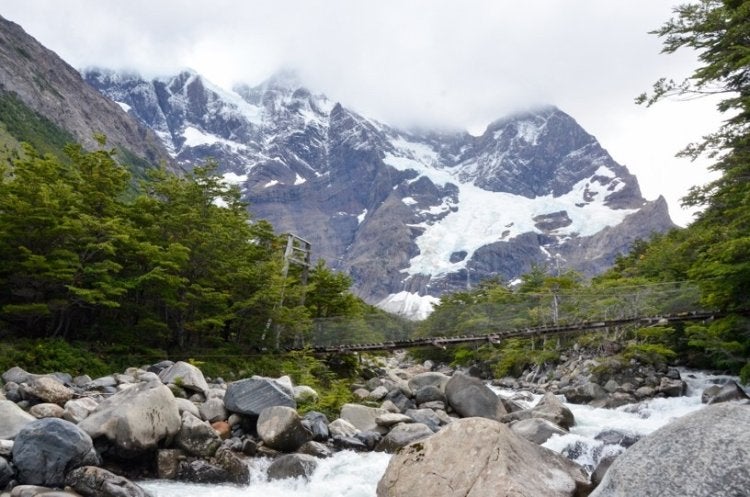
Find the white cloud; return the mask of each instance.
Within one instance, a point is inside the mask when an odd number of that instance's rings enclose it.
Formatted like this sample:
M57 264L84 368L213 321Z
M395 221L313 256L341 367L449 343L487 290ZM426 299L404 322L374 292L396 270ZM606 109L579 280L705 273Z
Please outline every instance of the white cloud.
M3 0L0 14L18 23L74 66L98 65L116 68L135 68L148 75L166 74L190 66L222 86L238 81L256 84L281 67L294 67L312 87L368 115L393 124L467 128L475 132L508 112L540 103L552 103L573 116L608 149L616 160L627 165L638 177L648 199L665 193L675 219L684 224L688 214L678 212L677 201L690 185L706 181L705 167L673 159L674 152L713 128L718 120L711 104L696 101L661 105L647 110L634 106L633 98L661 76L687 76L694 65L692 54L660 55L660 39L647 33L666 21L672 8L669 2L649 0L549 0L545 2L523 2L499 0L433 0L358 2L347 0L259 0L245 1L215 0L131 0L127 2L104 2L93 0Z

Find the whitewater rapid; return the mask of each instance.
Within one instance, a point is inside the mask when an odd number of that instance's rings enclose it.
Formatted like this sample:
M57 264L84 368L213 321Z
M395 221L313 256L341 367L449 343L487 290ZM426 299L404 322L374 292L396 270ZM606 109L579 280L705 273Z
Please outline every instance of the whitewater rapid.
M256 459L251 462L251 482L247 485L192 484L168 481L147 481L139 483L156 497L375 497L377 484L386 469L390 456L384 453L358 453L343 450L330 458L320 460L317 468L308 482L301 478L267 482L266 470L271 461L267 459ZM674 398L658 398L613 409L595 408L583 405L567 404L575 416L576 424L565 436L554 436L543 445L563 454L580 464L590 472L602 457L621 452L625 449L618 445L606 445L595 437L602 432L613 431L635 438L646 435L675 419L701 408L701 394L704 388L715 383L722 384L738 378L726 376L712 375L697 371L681 371L682 377L688 386L686 396ZM504 390L497 390L500 395L509 396L515 392ZM533 406L540 396L534 396L526 405Z

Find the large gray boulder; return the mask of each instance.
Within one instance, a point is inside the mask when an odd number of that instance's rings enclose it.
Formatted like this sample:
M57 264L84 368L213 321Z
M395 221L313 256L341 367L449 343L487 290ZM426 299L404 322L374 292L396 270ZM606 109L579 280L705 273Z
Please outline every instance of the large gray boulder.
M195 366L182 361L178 361L160 372L158 376L161 381L166 384L175 384L185 389L204 394L208 391L209 387L201 370Z
M496 394L479 379L460 373L455 373L445 387L446 398L451 407L462 417L481 417L489 419L498 420L506 413L504 406Z
M225 406L229 411L256 417L266 408L275 406L297 407L292 394L272 379L255 377L236 381L229 384L224 399Z
M160 441L177 433L181 426L181 419L175 399L168 387L158 381L139 383L132 387L121 391L101 402L95 411L79 423L79 427L88 433L92 438L105 437L116 447L130 453L136 453L156 448Z
M182 412L181 427L175 438L175 444L180 448L192 455L202 457L209 457L213 455L221 444L221 439L211 425L188 412Z
M127 479L102 468L94 466L82 466L68 473L65 479L65 483L79 494L85 497L150 497L148 493L138 485Z
M377 497L408 497L419 496L442 497L493 497L502 496L525 497L570 497L583 494L589 486L588 477L582 468L557 453L532 443L514 434L507 426L492 420L481 418L460 419L430 437L407 446L394 455L377 487Z
M296 410L285 406L275 406L264 409L259 416L257 424L257 431L258 435L266 445L274 449L284 452L292 452L296 450L305 443L313 439L313 434L305 425L302 418L297 414Z
M656 496L663 497L731 497L747 495L750 484L750 406L737 403L723 403L706 407L676 420L638 441L614 461L601 482L591 497Z
M36 420L36 418L19 407L14 402L7 400L0 400L0 440L13 440L23 427Z
M16 436L12 452L13 461L18 473L17 477L20 483L25 484L59 487L64 484L66 473L84 464L93 448L93 443L91 438L88 434L72 423L58 418L44 418L28 424Z
M4 384L10 383L14 383L21 384L29 381L34 378L40 376L35 374L28 372L18 366L14 366L2 374L2 379Z

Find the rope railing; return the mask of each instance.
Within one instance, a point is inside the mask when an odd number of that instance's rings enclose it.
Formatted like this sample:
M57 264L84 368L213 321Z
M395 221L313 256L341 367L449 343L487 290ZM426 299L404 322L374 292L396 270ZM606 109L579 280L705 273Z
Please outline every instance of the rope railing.
M449 306L424 321L417 322L380 315L351 318L331 318L315 320L312 332L303 346L319 350L384 350L434 343L455 343L460 341L501 340L510 336L531 336L552 333L577 332L610 326L642 323L646 325L693 319L708 319L716 314L700 305L700 291L695 285L684 283L664 283L625 287L575 289L571 291L554 291L503 295L504 302L456 305Z

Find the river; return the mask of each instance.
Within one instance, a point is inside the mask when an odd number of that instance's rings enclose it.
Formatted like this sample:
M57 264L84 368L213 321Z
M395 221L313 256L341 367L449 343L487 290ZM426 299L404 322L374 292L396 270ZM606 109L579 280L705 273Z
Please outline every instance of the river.
M374 497L376 486L388 463L389 456L383 453L357 453L344 451L320 462L310 481L295 479L266 482L265 470L271 461L264 459L253 460L252 477L250 484L245 486L227 485L204 485L180 483L165 481L148 481L139 483L157 497ZM702 407L700 396L704 388L714 383L723 383L737 378L712 375L696 371L682 371L682 377L688 385L687 393L684 397L654 399L613 409L604 409L572 404L566 404L572 411L577 422L568 435L552 437L543 446L564 454L591 471L603 456L625 450L620 445L606 445L595 438L600 433L612 430L634 437L646 435L675 419ZM515 392L498 390L498 394L509 396ZM533 405L539 397L535 396L528 404Z

